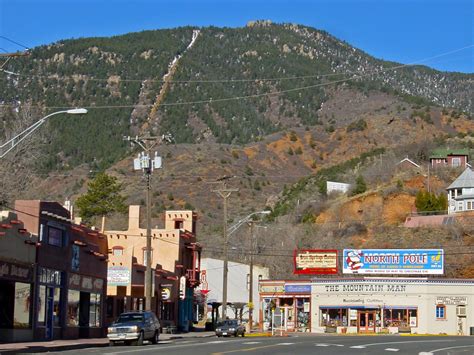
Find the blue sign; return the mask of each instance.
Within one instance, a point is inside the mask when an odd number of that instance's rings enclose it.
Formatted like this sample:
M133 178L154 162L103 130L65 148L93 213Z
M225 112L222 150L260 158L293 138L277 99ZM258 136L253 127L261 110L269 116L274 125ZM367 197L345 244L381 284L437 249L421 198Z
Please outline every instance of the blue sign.
M363 249L359 250L355 249L344 249L343 254L343 273L348 274L437 274L444 274L444 254L443 249Z
M311 293L311 285L285 285L285 292L288 293Z

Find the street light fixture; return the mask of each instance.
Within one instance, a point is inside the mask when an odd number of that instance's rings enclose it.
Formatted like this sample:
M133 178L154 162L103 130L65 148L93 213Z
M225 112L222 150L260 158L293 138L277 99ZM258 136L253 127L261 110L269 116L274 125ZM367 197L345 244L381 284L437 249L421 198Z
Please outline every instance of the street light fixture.
M227 290L228 268L228 237L233 233L242 225L250 220L252 216L259 214L267 215L271 213L271 211L259 211L252 213L240 220L229 228L229 232L225 233L224 248L224 258L223 281L223 289L222 312L222 318L224 319L226 318L227 304Z
M38 128L42 126L47 119L52 116L64 113L67 114L86 114L88 111L84 108L76 108L74 109L62 110L49 114L33 124L0 146L0 158L4 157L20 143L25 139L35 132Z

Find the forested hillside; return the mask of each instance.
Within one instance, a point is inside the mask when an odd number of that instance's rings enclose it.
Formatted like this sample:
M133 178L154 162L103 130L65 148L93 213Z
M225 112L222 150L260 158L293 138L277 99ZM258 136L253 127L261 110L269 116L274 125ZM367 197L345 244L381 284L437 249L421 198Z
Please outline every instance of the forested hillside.
M101 168L108 167L126 154L126 144L121 140L124 135L140 133L162 134L169 131L178 143L209 142L243 144L256 141L269 134L300 126L322 126L330 130L342 123L338 116L325 111L324 104L336 95L341 84L366 97L371 93L384 92L399 97L403 102L445 106L470 113L474 111L472 99L473 85L472 75L440 72L422 66L406 66L378 60L322 31L302 26L259 21L242 28L202 28L193 47L186 51L194 31L191 27L135 33L109 38L87 38L61 41L51 45L34 48L29 56L10 61L5 69L14 74L2 73L0 77L0 96L3 131L7 133L12 121L28 108L37 117L64 107L89 107L89 113L79 119L52 118L51 130L37 165L42 171L70 168L84 163ZM351 111L363 109L353 105L354 96L338 103L349 114L341 118L343 125L359 119ZM173 71L156 113L151 111L171 64L178 55L180 59Z

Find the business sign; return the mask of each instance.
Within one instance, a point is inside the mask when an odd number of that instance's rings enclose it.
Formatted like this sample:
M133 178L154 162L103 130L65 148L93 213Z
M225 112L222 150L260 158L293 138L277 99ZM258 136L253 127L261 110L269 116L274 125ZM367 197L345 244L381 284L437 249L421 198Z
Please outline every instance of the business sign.
M294 274L338 274L338 267L337 250L294 250Z
M109 266L108 268L107 279L107 284L110 286L127 286L131 281L129 268L121 266Z
M343 254L343 273L348 274L444 274L444 254L443 249L364 249L360 250L352 249L344 249Z
M162 288L161 292L162 300L169 300L171 296L171 288L169 287L166 287Z
M308 294L311 293L311 285L296 285L286 284L285 287L285 292L288 293Z
M275 285L269 284L271 285L264 285L260 284L259 287L259 292L262 293L273 293L271 294L280 293L284 293L285 291L285 287L283 284Z

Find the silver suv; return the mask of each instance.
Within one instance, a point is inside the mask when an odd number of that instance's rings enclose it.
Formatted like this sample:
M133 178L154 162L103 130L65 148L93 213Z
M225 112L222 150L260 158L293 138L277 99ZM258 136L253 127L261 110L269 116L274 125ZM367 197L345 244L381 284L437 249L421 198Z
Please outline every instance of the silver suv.
M150 311L137 311L131 312L122 313L115 322L108 327L108 334L107 336L110 342L110 346L114 346L116 342L124 342L128 345L143 345L143 340L149 340L154 344L158 343L159 338L160 322L154 313Z

